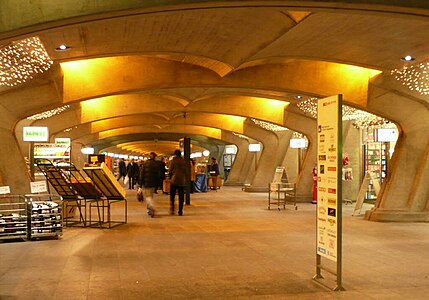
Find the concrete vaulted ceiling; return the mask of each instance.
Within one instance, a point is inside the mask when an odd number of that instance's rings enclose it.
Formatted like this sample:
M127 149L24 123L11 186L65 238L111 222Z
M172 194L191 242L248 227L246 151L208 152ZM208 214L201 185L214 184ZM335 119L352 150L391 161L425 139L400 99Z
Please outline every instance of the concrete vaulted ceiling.
M388 89L403 93L428 107L429 97L409 90L391 78L390 71L405 65L400 59L412 49L417 63L429 60L429 43L425 42L429 31L426 7L418 1L411 7L401 7L401 1L395 1L396 6L388 1L355 1L348 3L331 1L236 1L232 3L217 1L158 1L157 5L143 4L147 1L105 1L102 6L81 0L73 4L37 1L15 4L20 1L1 1L0 45L31 36L39 36L54 64L49 71L24 84L11 88L0 85L0 106L5 115L3 122L16 124L25 117L68 104L70 109L57 116L33 123L49 125L53 136L69 135L105 149L119 148L139 153L147 153L152 146L165 150L184 136L206 136L208 140L201 139L195 147L199 149L222 140L225 132L243 133L246 118L254 118L285 126L295 126L286 122L288 114L305 114L295 108L297 94L306 98L327 96L342 93L347 104L371 111L370 84L379 85L380 77ZM375 110L377 113L396 121L395 112ZM69 51L55 51L60 44L70 45ZM166 134L165 139L157 140L153 136Z

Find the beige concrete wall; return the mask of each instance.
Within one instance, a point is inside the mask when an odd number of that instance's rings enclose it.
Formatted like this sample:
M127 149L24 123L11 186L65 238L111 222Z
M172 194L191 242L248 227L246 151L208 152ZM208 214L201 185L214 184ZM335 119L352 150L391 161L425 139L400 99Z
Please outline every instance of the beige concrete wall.
M349 157L349 167L351 167L353 171L353 180L347 181L342 181L343 195L343 199L348 199L356 201L362 180L362 170L363 158L361 138L361 130L354 128L351 121L343 121L342 125L343 127L343 153L347 153Z

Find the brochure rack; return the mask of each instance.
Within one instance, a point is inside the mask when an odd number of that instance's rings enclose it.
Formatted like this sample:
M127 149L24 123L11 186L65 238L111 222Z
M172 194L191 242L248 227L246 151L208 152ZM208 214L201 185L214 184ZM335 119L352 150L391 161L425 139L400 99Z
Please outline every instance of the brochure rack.
M29 235L27 217L27 201L24 196L16 195L0 195L0 240L13 239L26 239Z
M295 210L299 209L296 204L296 184L294 183L275 182L268 185L268 209L270 209L272 204L276 204L279 211L282 205L284 210L287 204L293 205ZM276 195L273 199L272 194Z
M81 197L76 189L76 184L72 184L71 178L76 170L74 166L60 168L56 166L54 166L52 162L46 159L41 159L36 161L38 169L42 172L49 183L62 198L64 202L64 213L65 226L86 226L86 201L84 197ZM78 213L77 218L75 215L76 208ZM49 190L49 184L48 186L48 192Z
M100 191L103 197L97 198L96 200L89 203L89 226L94 226L111 228L112 227L127 223L127 201L125 197L125 191L121 185L119 184L114 176L104 163L100 166L94 167L84 167L84 171L92 181L97 191ZM123 203L124 209L124 214L122 220L113 220L112 215L112 205L116 203L119 204ZM92 214L92 210L96 210L97 215L97 219L93 221Z

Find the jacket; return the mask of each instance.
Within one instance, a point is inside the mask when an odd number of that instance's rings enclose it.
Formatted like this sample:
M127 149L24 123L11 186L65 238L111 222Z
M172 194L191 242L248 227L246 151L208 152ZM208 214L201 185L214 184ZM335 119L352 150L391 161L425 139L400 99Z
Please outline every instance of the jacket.
M154 159L148 159L148 160L144 162L144 163L140 169L139 176L139 184L140 186L149 187L154 187L158 186L160 179L159 165L158 164Z
M186 174L189 169L189 167L184 158L176 156L177 157L174 157L170 164L169 173L170 171L171 177L171 183L178 186L186 186Z

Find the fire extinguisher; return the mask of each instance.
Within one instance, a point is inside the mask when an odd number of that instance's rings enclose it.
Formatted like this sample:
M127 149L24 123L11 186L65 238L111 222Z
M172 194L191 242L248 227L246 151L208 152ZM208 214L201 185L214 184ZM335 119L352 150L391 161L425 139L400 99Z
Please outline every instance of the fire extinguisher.
M313 179L313 198L312 202L313 204L317 204L317 165L315 165L312 171Z

